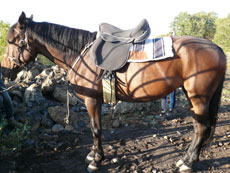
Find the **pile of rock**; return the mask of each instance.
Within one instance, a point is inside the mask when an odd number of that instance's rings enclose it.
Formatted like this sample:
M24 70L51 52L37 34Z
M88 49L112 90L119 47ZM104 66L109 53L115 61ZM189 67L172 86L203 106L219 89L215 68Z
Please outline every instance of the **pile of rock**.
M45 66L37 61L34 63L29 65L27 71L23 70L19 72L15 81L9 82L7 86L16 85L9 92L14 104L15 112L19 119L24 119L24 121L28 121L31 126L33 131L37 131L40 127L48 129L52 129L53 132L56 132L64 130L72 131L76 132L76 131L80 130L86 126L86 120L88 123L88 117L83 115L88 115L85 106L81 103L79 103L77 98L73 92L70 86L70 95L69 99L70 107L70 114L68 119L67 115L67 111L66 107L67 99L67 90L68 86L67 73L62 69L55 65L53 66ZM119 102L116 107L115 112L117 114L151 109L152 104L150 103L145 104L129 103ZM103 105L102 112L103 115L108 114L108 110L107 105Z

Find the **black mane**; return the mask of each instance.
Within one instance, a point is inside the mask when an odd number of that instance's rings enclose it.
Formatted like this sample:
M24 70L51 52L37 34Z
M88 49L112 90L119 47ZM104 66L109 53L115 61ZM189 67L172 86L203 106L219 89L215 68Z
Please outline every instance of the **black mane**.
M31 20L31 21L28 22L27 29L28 36L32 36L33 38L37 39L41 42L46 43L59 50L60 51L65 53L66 57L74 57L78 56L81 52L81 51L86 45L87 44L95 40L96 36L96 32L91 33L91 32L79 29L70 28L65 26L50 23L44 22L38 23L40 22L35 22Z

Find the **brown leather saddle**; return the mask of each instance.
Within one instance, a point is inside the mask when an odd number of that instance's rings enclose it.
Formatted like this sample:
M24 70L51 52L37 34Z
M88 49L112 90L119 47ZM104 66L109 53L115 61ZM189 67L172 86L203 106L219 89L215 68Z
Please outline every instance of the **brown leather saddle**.
M143 19L135 28L127 30L123 30L112 25L105 23L100 24L99 29L99 35L95 42L92 46L90 50L90 55L94 63L101 68L108 71L113 71L119 69L123 67L127 61L129 56L129 50L131 45L135 43L139 43L145 41L149 36L151 31L148 23L147 20Z

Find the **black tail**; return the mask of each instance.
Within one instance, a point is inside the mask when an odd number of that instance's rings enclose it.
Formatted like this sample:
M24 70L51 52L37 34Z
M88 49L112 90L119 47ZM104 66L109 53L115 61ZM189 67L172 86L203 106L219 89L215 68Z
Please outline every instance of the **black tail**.
M212 140L215 130L216 126L216 123L218 118L217 116L218 112L221 99L222 92L225 76L225 74L224 74L215 92L214 93L214 94L211 99L209 107L210 124L210 129L208 130L209 132L207 134L207 139L206 144L211 140Z

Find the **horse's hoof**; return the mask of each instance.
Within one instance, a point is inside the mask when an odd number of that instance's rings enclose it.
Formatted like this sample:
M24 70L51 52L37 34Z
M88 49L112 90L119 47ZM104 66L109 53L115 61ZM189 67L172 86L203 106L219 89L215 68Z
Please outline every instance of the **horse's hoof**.
M176 167L180 168L178 167L181 167L184 163L184 161L180 159L178 162L177 160Z
M85 160L86 163L89 164L95 159L95 154L92 150L87 156Z
M181 166L180 165L179 172L182 173L192 173L193 172L191 168L184 164Z
M99 169L97 164L93 159L93 162L92 160L88 166L87 171L90 173L94 173Z
M88 154L85 160L86 163L89 164L90 164L90 162L94 160L94 157L93 157L89 155Z

